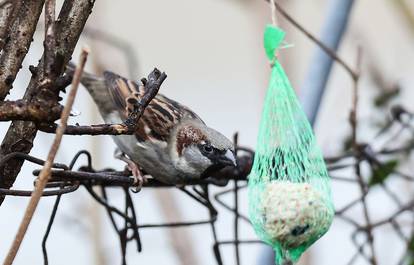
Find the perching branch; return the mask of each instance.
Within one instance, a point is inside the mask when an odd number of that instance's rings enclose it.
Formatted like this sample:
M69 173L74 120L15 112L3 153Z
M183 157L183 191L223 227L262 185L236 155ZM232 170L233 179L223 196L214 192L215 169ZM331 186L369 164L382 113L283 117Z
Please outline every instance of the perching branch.
M156 68L149 74L147 79L144 79L145 93L142 97L140 101L136 103L134 110L132 111L125 122L121 124L105 124L86 126L68 126L65 131L65 134L74 135L112 135L133 134L136 130L137 125L138 127L138 122L145 110L145 109L151 101L157 94L162 84L167 76L164 72L162 73ZM38 124L38 129L44 132L53 133L56 131L57 125L55 124Z
M93 135L91 136L100 135L116 135L131 134L134 132L128 128L125 124L100 124L96 125L82 126L72 125L68 125L64 133L68 135ZM43 123L38 125L38 129L43 132L50 133L55 133L57 128L57 124L47 124Z
M167 76L164 72L162 74L156 67L148 76L147 80L143 79L144 86L146 87L147 91L142 97L142 99L134 106L134 110L132 111L127 119L124 123L128 127L130 131L135 131L138 125L138 121L143 114L145 109L150 102L157 94L161 85Z

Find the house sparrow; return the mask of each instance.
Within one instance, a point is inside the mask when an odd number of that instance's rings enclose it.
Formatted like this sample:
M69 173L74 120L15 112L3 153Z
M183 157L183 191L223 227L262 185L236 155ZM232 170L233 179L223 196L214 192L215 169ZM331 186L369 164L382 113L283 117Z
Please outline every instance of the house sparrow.
M114 141L122 152L129 157L120 154L119 158L125 161L135 177L138 186L142 186L146 178L140 172L139 167L154 178L162 182L170 184L184 184L185 180L203 178L207 174L227 166L236 166L234 147L231 141L219 132L207 126L198 115L185 106L158 93L155 98L150 102L139 122L136 132L132 135L125 135L113 136ZM128 116L129 112L133 110L133 105L140 100L145 91L145 86L106 70L101 78L84 72L81 82L87 89L98 107L102 117L106 123L122 123Z

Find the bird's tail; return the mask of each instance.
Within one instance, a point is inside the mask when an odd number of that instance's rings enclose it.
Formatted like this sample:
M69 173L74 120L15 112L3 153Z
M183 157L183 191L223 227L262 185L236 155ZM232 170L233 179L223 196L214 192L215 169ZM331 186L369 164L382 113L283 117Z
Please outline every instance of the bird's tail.
M112 98L109 92L104 78L84 71L81 78L81 83L87 90L95 102L102 115L112 112L114 108ZM77 66L71 62L69 62L66 69L66 74L73 75Z
M105 81L103 77L100 77L96 75L83 71L81 79L81 84L83 84L89 91L89 89L98 85L105 84ZM74 63L70 62L69 62L66 68L66 73L73 76L76 68L76 66Z

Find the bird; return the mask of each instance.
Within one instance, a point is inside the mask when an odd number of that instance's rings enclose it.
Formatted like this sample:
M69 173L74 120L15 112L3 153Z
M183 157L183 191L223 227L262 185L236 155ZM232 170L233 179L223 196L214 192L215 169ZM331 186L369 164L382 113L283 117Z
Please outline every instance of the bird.
M210 127L194 112L184 105L159 93L149 103L139 121L136 131L131 135L116 135L112 137L118 148L116 157L126 162L133 175L137 187L136 191L139 191L143 184L149 178L142 171L161 182L178 186L185 185L186 181L208 177L209 174L228 166L236 167L236 157L233 143L221 133ZM99 76L85 72L81 75L81 83L87 90L96 104L105 123L123 123L133 109L133 105L140 101L146 91L145 80L139 81L130 80L110 71L104 71L103 76ZM68 69L74 68L69 65Z

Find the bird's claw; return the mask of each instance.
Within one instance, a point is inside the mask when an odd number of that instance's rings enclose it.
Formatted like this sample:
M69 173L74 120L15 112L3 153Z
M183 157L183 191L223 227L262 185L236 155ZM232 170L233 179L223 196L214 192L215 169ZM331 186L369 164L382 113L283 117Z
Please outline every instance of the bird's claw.
M132 173L134 180L133 184L133 188L131 190L132 192L137 193L141 190L142 186L147 182L147 176L143 175L137 164L126 156L123 152L116 148L115 153L115 157L123 161L127 164L126 167Z
M137 193L141 190L142 186L148 181L146 175L143 175L141 171L138 166L134 163L133 162L127 164L127 167L131 172L133 176L134 182L133 181L133 186L131 189L132 192Z

